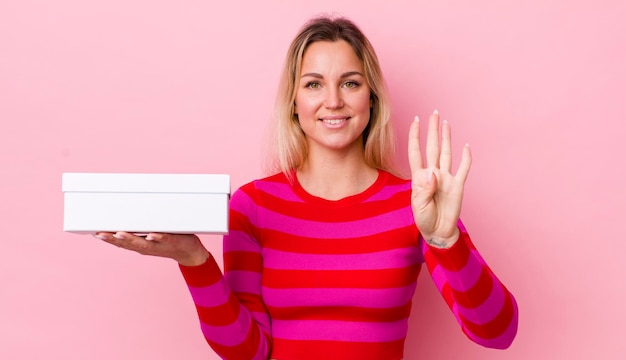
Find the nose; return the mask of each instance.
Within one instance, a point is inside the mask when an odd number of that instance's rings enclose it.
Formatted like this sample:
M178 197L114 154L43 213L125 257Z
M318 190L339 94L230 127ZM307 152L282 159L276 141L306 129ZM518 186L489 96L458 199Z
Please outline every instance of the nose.
M344 103L342 97L341 91L339 89L335 88L329 88L327 92L326 91L326 96L324 100L324 106L329 109L337 109L343 107Z

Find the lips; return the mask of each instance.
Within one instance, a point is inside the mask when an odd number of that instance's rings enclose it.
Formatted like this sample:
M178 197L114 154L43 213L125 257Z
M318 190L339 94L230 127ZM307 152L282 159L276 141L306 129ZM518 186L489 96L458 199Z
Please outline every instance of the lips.
M347 119L343 118L345 119L323 119L322 121L328 124L333 125L337 125L347 120Z
M328 116L320 119L320 120L329 125L338 125L348 120L349 118L350 117L342 116Z

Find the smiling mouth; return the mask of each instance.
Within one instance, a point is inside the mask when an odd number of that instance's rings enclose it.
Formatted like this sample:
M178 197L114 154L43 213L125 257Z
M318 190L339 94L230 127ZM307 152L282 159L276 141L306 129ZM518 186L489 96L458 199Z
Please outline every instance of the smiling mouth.
M325 123L331 125L337 125L348 120L350 118L338 118L336 119L320 119Z

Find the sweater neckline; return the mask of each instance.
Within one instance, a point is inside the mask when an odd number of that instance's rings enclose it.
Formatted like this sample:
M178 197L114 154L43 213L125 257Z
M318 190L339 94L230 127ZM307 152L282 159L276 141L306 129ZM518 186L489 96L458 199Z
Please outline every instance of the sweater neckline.
M387 181L388 173L381 170L377 169L378 174L376 180L370 186L360 193L352 195L336 200L330 200L320 197L311 194L304 189L297 178L295 171L292 171L293 182L292 187L296 195L306 202L324 206L330 206L334 207L343 206L348 206L360 203L367 199L379 191Z

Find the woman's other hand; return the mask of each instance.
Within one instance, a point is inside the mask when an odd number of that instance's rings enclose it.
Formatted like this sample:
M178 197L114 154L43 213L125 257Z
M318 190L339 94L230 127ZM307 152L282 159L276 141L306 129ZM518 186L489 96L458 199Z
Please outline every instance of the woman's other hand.
M98 232L93 236L106 242L125 249L134 251L144 255L149 255L170 258L175 260L180 264L186 266L195 266L203 264L209 256L209 253L196 235L184 234L149 233L145 237L126 232L118 232L114 233L106 232Z
M452 174L451 132L450 125L444 120L441 131L441 145L439 130L439 115L436 110L430 116L428 128L426 148L426 163L422 158L419 139L420 123L417 116L409 129L408 154L412 177L412 206L415 222L422 236L430 245L442 248L450 247L457 241L459 234L457 223L460 215L464 186L471 164L471 155L469 145L464 146L461 161L456 174Z

